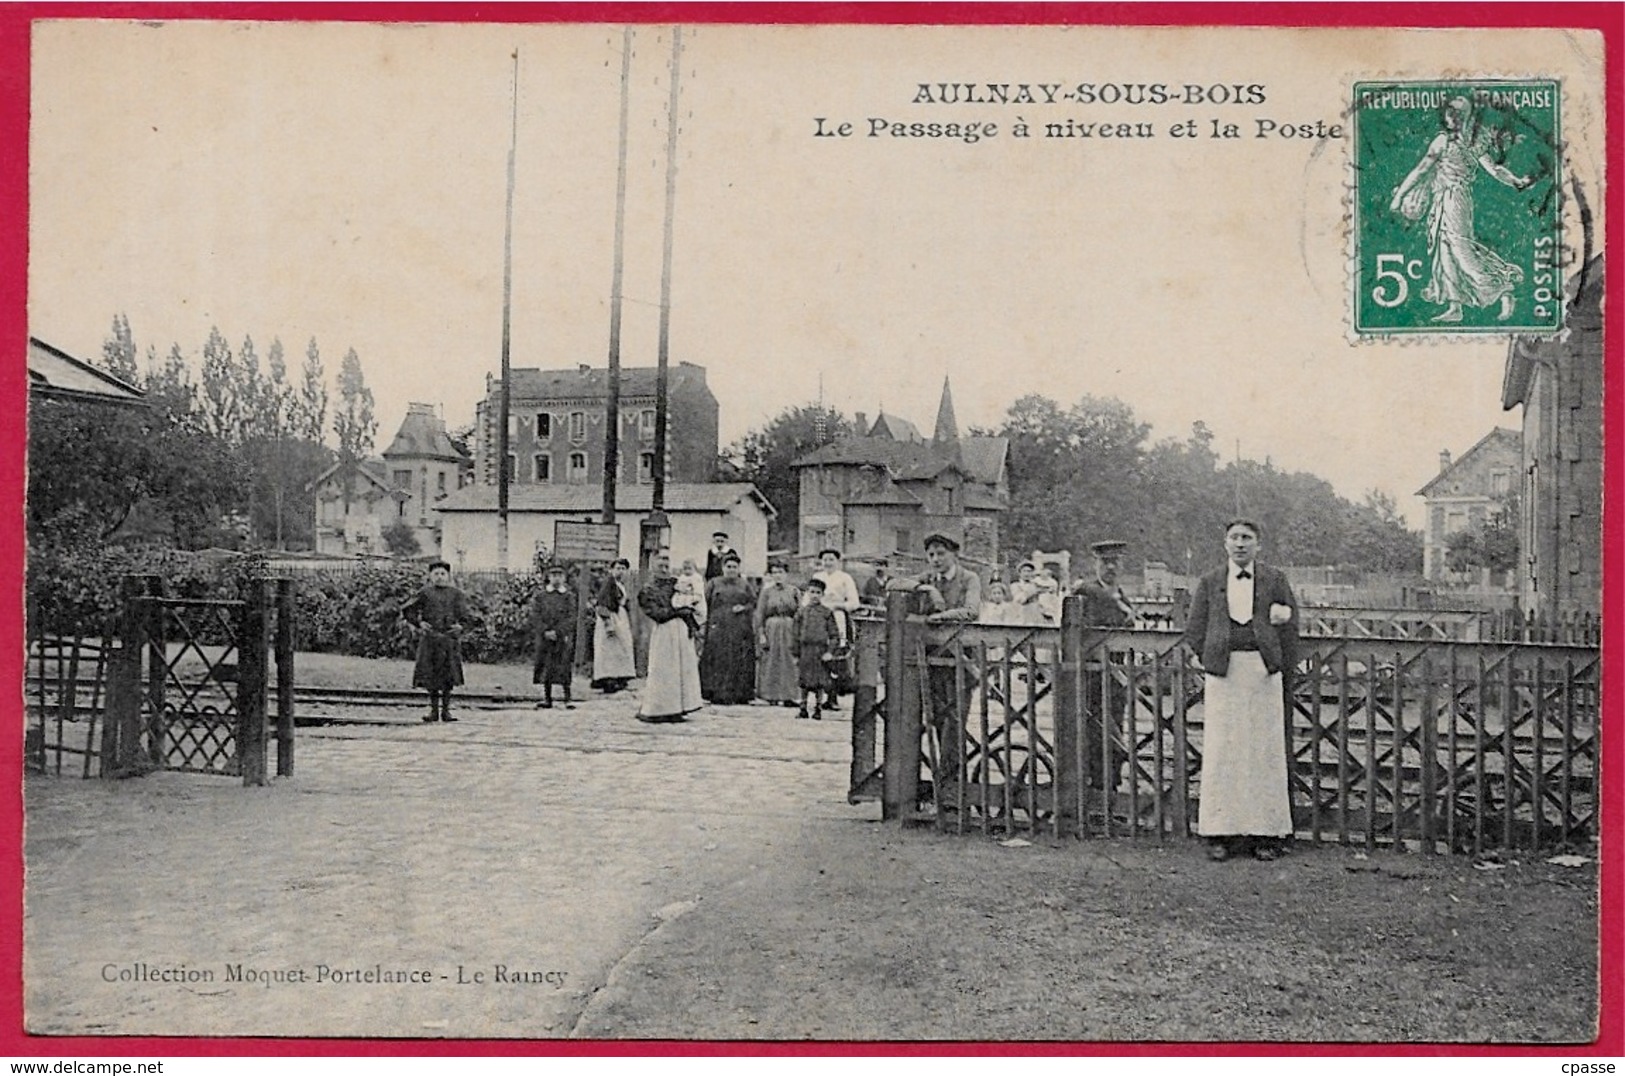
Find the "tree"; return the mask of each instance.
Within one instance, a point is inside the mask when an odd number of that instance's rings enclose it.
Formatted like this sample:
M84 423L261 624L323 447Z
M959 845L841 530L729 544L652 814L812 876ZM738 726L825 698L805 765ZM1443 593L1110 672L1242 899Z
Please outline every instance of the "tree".
M175 421L190 421L195 417L197 406L197 392L191 378L187 362L178 344L174 343L161 364L154 349L149 346L145 387L149 402L154 408L168 415Z
M1131 542L1133 559L1160 560L1182 570L1198 570L1217 561L1224 522L1238 514L1255 518L1265 531L1271 559L1285 564L1349 566L1367 570L1414 571L1420 565L1421 535L1406 529L1391 499L1373 495L1362 506L1351 503L1315 474L1280 471L1271 461L1237 460L1220 467L1211 429L1197 421L1186 440L1164 439L1146 447L1148 428L1123 401L1086 396L1071 408L1032 394L1013 403L998 432L1010 439L1011 508L1004 521L1006 548L1080 550L1092 541L1115 537Z
M236 361L226 340L217 327L212 327L203 350L200 400L202 421L207 431L224 442L232 444L241 442L243 427L243 402L240 394L241 378L235 368Z
M404 520L398 519L380 531L380 536L391 555L401 559L418 555L422 551L414 528Z
M1086 396L1067 410L1048 398L1030 395L1017 400L1008 411L1000 432L1010 440L1011 505L1003 544L1012 549L1068 549L1106 538L1124 538L1143 551L1151 534L1151 523L1143 495L1145 454L1144 445L1150 426L1138 421L1128 405L1117 399Z
M294 437L319 444L324 442L327 419L328 396L323 365L316 339L311 337L301 369L301 381L297 396L290 404L290 432Z
M1507 572L1518 567L1520 556L1520 544L1518 534L1518 522L1520 518L1520 505L1516 495L1510 495L1501 499L1498 507L1491 512L1481 533L1481 545L1484 566L1495 572Z
M354 461L362 460L372 451L377 425L373 410L374 400L371 390L366 386L360 361L356 351L352 348L347 351L341 364L337 382L339 408L335 414L333 427L341 457Z
M1384 491L1368 490L1360 506L1351 506L1348 516L1344 563L1374 571L1419 574L1423 564L1423 540L1420 532L1410 530L1399 513L1393 497Z
M852 434L851 421L840 412L815 403L787 408L763 426L748 433L726 449L719 461L719 478L754 483L778 512L770 527L769 542L773 548L794 548L798 543L799 513L799 474L791 465L799 458L827 444Z
M31 540L59 544L103 541L121 527L149 488L152 459L147 417L135 408L113 407L88 402L45 399L31 401L29 414L28 489L27 507Z
M272 397L261 373L259 359L251 336L246 336L231 369L235 382L234 389L239 405L241 428L239 436L245 442L274 436L277 422L276 402Z
M1502 573L1515 569L1519 562L1519 543L1518 536L1519 504L1516 494L1501 497L1480 525L1448 535L1446 539L1446 563L1451 571L1466 574L1483 568L1494 573Z
M113 319L110 335L103 345L103 366L109 373L131 385L139 385L139 372L136 360L136 347L127 316L117 313Z
M373 395L366 385L357 352L352 348L345 353L338 376L339 410L335 413L333 428L337 439L339 459L342 466L342 489L346 511L354 491L354 475L361 462L372 449L377 424L373 412Z

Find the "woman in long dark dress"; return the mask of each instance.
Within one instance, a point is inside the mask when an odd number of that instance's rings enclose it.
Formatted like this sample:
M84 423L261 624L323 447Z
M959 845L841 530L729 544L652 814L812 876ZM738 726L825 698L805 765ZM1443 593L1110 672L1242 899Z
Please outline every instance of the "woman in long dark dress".
M753 622L756 596L749 582L742 577L740 557L731 551L723 557L723 574L706 583L706 602L709 614L705 644L700 661L702 695L709 702L724 705L746 704L755 696L755 634Z
M429 583L401 608L401 617L419 636L412 686L425 689L429 696L429 712L422 718L426 722L455 722L450 712L450 698L454 687L464 683L460 651L460 638L465 629L477 622L478 616L465 593L450 584L450 564L438 560L429 569Z

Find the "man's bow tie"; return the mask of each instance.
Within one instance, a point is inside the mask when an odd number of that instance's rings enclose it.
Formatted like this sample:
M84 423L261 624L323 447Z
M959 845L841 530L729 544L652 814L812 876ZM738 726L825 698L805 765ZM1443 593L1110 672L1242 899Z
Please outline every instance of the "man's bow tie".
M1252 578L1252 574L1248 569L1243 568L1238 570L1237 575L1237 579L1248 579Z

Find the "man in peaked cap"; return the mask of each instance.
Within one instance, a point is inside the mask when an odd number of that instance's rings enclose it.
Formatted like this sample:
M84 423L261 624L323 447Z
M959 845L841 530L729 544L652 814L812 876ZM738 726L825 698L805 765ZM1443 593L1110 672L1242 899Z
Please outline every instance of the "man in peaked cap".
M978 576L958 563L959 543L946 535L934 532L924 540L929 569L920 586L927 597L930 611L925 618L930 623L966 622L975 620L981 608L981 584ZM961 686L954 664L931 666L928 671L931 702L931 721L938 734L941 748L938 758L941 771L933 778L942 783L957 784L963 775L964 755L964 720L974 689L971 677ZM964 644L950 641L936 655L952 653Z
M1095 569L1094 578L1082 581L1074 587L1074 592L1083 598L1083 623L1092 627L1122 628L1132 626L1135 619L1135 611L1117 581L1127 543L1119 540L1103 540L1091 544Z
M723 564L729 556L739 557L738 553L729 543L730 535L726 532L721 530L712 533L712 545L707 551L707 562L703 579L708 582L723 575Z
M1117 736L1127 698L1126 688L1110 670L1092 672L1086 678L1086 719L1083 724L1082 735L1086 764L1085 782L1088 788L1117 790L1125 754ZM1126 542L1119 540L1102 540L1091 544L1095 568L1094 577L1078 584L1073 590L1082 600L1082 621L1087 627L1119 630L1133 627L1136 612L1119 585L1118 578ZM1087 656L1098 662L1102 656L1113 665L1125 659L1122 653L1098 650Z

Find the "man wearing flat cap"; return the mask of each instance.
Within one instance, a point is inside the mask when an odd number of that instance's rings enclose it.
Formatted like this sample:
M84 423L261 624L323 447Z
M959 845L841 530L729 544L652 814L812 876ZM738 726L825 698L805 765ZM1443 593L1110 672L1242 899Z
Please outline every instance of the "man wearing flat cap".
M707 582L724 574L724 564L729 556L738 558L739 554L729 544L729 534L724 531L717 531L712 534L712 545L707 551L707 562L703 578Z
M1110 667L1100 668L1101 657L1113 665L1124 660L1125 655L1098 648L1086 655L1093 667L1085 678L1086 719L1081 730L1086 762L1085 782L1088 788L1117 790L1126 753L1118 740L1127 692ZM1080 582L1073 590L1082 600L1081 619L1088 628L1118 630L1132 628L1136 612L1117 582L1126 541L1104 540L1091 543L1095 569L1093 578Z
M959 543L945 534L933 533L924 542L929 571L919 585L927 600L927 623L973 622L982 606L981 584L978 576L958 563ZM963 721L973 689L974 677L967 677L962 694L958 687L959 680L954 665L932 665L928 670L932 708L931 721L939 736L939 765L943 771L938 777L939 783L945 780L957 783L963 771L964 751ZM951 643L949 648L937 651L938 655L953 652Z

